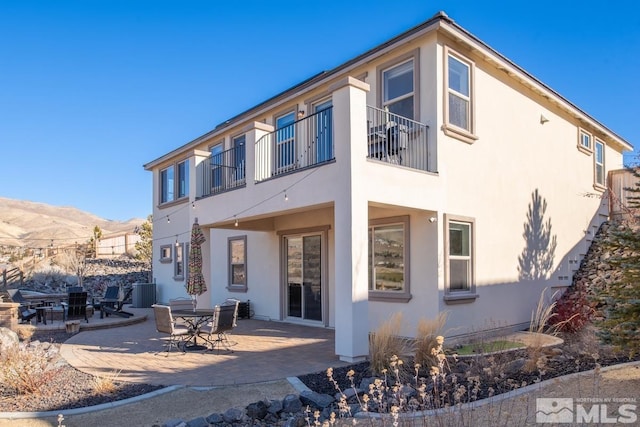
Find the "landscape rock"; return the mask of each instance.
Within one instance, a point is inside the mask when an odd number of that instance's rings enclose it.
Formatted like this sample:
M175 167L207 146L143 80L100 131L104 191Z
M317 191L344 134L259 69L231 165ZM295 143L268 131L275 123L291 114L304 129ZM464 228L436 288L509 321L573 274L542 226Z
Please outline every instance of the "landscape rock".
M17 346L19 343L19 337L16 332L15 332L10 329L4 327L0 327L0 353L4 352L9 348Z
M296 413L302 411L302 403L298 395L290 394L283 399L282 403L283 405L282 412L287 413Z
M212 413L214 414L210 414L206 419L209 424L219 424L224 422L224 418L222 414L218 413Z
M264 419L267 414L267 406L264 401L260 401L253 403L249 404L246 408L246 414L249 418L254 419Z
M238 408L231 408L224 412L223 416L223 420L228 423L236 423L242 421L244 417L244 411Z
M300 393L300 400L303 405L308 405L314 408L323 409L327 407L336 401L333 397L327 394L322 394L312 391L305 390Z
M190 427L209 427L209 424L207 420L203 417L198 417L196 418L191 420L187 422L187 426Z

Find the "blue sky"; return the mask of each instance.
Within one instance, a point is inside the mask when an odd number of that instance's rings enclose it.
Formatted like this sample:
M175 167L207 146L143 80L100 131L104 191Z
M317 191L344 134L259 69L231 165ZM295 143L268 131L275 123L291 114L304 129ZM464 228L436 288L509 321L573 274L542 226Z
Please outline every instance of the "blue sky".
M640 6L634 1L455 1L401 0L389 1L248 1L238 2L175 0L96 0L68 1L0 0L0 196L62 206L73 206L111 220L143 218L152 212L151 175L141 166L213 129L216 125L319 72L330 69L445 10L452 19L633 144L640 147L640 80Z

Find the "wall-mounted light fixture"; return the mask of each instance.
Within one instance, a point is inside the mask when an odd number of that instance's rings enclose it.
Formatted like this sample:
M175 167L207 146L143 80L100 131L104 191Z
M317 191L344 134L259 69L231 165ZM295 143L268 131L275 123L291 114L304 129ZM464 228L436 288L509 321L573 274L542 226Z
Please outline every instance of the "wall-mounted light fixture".
M545 116L541 114L540 117L540 124L544 124L549 121L549 119L545 117Z
M437 221L437 218L435 217L430 217L429 220L430 223L433 223Z

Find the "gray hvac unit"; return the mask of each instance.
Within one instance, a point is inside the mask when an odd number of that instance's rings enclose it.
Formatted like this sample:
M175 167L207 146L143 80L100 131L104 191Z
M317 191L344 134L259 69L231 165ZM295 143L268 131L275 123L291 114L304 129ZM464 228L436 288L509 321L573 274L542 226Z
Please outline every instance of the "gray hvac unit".
M155 283L133 283L132 302L132 308L150 308L156 301L156 288Z

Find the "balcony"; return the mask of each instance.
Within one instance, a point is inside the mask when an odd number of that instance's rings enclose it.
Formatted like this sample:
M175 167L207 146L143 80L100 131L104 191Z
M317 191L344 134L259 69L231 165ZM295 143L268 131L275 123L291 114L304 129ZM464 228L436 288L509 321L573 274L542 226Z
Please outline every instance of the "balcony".
M253 173L255 183L277 178L292 173L333 162L335 158L333 108L329 107L263 135L255 143L254 158L248 160L256 167L253 171L249 167L249 174ZM366 106L366 155L368 160L415 170L436 172L434 157L430 155L430 148L428 138L428 126L379 108ZM246 186L246 167L245 144L231 149L211 154L198 169L199 183L199 197L206 197Z
M278 129L263 136L256 142L255 149L256 168L255 173L255 181L259 182L293 172L308 168L334 160L332 106Z
M205 165L201 170L200 178L202 185L202 197L213 195L237 188L242 187L246 185L245 150L245 145L243 144L236 147L216 153L212 153Z
M391 113L386 110L367 105L367 135L368 143L367 158L378 161L424 171L436 172L434 168L429 167L428 126L413 120Z

